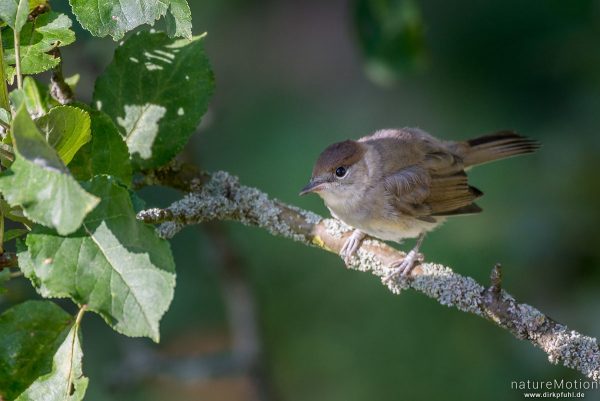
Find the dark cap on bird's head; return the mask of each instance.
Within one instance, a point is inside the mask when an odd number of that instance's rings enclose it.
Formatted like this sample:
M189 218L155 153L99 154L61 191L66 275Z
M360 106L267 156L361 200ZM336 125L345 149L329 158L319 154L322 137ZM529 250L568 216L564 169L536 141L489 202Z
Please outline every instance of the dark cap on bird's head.
M341 168L345 170L360 160L363 156L366 150L364 146L357 142L352 140L346 140L346 141L335 143L327 147L319 156L313 168L311 179L308 185L301 190L300 195L320 190L325 184L333 179L335 173Z

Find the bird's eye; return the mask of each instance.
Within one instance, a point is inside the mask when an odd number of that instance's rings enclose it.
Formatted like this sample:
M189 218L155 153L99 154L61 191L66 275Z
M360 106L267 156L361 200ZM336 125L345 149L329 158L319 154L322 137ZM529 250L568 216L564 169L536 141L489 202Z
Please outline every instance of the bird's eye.
M339 178L341 178L345 176L347 171L342 165L335 170L335 175Z

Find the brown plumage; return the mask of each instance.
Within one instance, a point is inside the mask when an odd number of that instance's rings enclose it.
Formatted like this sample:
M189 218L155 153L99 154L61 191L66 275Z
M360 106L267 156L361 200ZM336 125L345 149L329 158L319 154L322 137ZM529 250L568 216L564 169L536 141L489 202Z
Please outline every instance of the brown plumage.
M501 131L496 133L472 139L462 143L465 148L462 150L465 166L473 166L522 154L534 152L540 145L537 141L521 136L511 131Z
M346 141L335 143L327 147L319 156L313 169L313 174L332 168L335 170L338 166L349 166L355 164L364 154L365 150L357 141L347 140Z
M384 130L358 140L364 143L374 143L382 155L387 156L390 160L384 168L388 167L392 174L384 174L384 185L387 196L395 209L413 217L442 216L477 213L482 209L473 202L484 194L478 189L469 185L465 170L475 165L535 151L540 145L536 142L510 131L503 131L462 142L453 142L441 141L418 129L406 128L402 130Z
M322 152L314 167L310 183L301 193L316 192L322 197L333 215L357 230L343 249L346 259L355 251L364 233L386 240L399 241L404 238L420 237L443 222L446 216L476 213L481 212L481 208L473 202L484 193L469 184L466 170L477 165L535 151L539 147L539 143L510 131L503 131L465 141L456 142L440 140L419 129L412 128L381 130L355 141L349 140L331 145ZM411 271L403 261L402 271Z

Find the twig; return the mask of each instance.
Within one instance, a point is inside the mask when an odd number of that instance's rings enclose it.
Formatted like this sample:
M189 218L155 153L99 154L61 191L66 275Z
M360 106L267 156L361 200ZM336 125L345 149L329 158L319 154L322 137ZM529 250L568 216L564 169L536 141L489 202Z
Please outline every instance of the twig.
M58 102L63 105L68 104L72 102L74 97L73 92L69 85L65 82L62 69L62 58L60 50L57 46L48 53L56 58L59 58L60 60L57 66L53 68L50 80L50 95Z
M20 46L20 33L14 28L14 43L15 59L15 63L17 79L17 85L18 89L22 89L23 84L23 80L21 70Z
M502 286L502 271L501 264L497 263L492 270L490 276L490 286L488 289L493 296L499 297L501 292Z
M449 268L438 264L424 263L414 269L409 278L399 278L384 285L395 294L409 287L422 293L443 305L455 307L459 310L477 315L493 322L512 333L517 338L527 340L546 353L550 362L563 365L579 371L593 380L600 380L600 352L596 339L568 329L565 325L556 322L532 306L518 302L509 294L501 288L501 278L499 265L494 269L491 288L486 288L471 278L456 273ZM216 172L200 187L165 209L148 209L139 213L137 218L148 223L161 223L156 230L162 237L171 238L185 226L213 220L235 220L247 225L260 227L274 235L284 237L338 254L351 229L336 220L323 218L311 212L300 209L270 198L257 189L240 185L237 178L225 172ZM380 277L384 276L390 263L405 256L403 252L398 251L379 241L370 239L365 241L351 262L351 268L369 272ZM181 186L180 177L170 176L166 168L163 172L161 183L168 186L173 179Z
M28 16L28 21L32 21L36 19L38 16L47 12L51 10L48 4L41 4L37 6L32 10L31 10Z

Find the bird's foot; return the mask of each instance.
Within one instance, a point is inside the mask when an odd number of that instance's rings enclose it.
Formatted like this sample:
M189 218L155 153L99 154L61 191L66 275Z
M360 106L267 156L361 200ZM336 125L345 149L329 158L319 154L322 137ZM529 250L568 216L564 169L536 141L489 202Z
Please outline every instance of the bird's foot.
M351 258L356 252L360 246L363 240L366 235L356 228L351 235L347 238L339 253L342 258L347 266L350 265Z
M393 262L390 266L391 271L384 276L383 281L385 283L389 283L392 279L398 275L403 277L407 277L416 266L422 262L424 258L422 254L418 252L418 249L412 249L403 259Z

